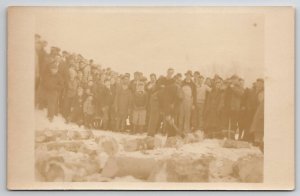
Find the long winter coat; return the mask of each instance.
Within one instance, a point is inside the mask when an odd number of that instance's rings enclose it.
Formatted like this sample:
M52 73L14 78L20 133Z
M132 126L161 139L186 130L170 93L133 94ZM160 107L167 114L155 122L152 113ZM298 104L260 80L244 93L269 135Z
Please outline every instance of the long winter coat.
M150 95L149 106L149 114L148 131L148 135L153 136L156 134L159 124L160 115L160 111L158 95L158 91L155 92L154 92Z
M205 127L206 131L210 132L211 131L218 131L220 128L220 112L223 106L222 100L223 96L222 91L219 89L214 88L208 95L207 102L207 107L205 113L206 117L205 122Z
M114 103L115 110L118 117L122 118L126 118L129 114L130 111L132 107L132 93L130 89L129 88L125 89L121 87L117 89L116 94L115 100Z
M100 98L100 102L101 108L109 106L107 107L110 107L113 103L113 93L112 89L106 88L108 87L103 87L103 89L101 91Z
M47 72L49 73L45 75L45 79L43 81L43 89L45 90L44 93L45 98L49 100L57 101L58 95L63 86L63 82L62 79L58 73L54 74Z
M173 79L169 79L164 83L166 83L165 87L158 90L158 93L159 105L162 111L165 115L173 115L174 113L174 107L177 100L178 99L177 94L177 87Z
M234 86L230 88L231 92L230 109L232 111L238 111L240 110L241 102L242 97L244 93L244 90L241 86L235 85Z
M258 95L259 103L254 116L252 124L250 130L250 132L254 133L254 140L257 142L263 142L264 130L264 91L262 91L258 93Z

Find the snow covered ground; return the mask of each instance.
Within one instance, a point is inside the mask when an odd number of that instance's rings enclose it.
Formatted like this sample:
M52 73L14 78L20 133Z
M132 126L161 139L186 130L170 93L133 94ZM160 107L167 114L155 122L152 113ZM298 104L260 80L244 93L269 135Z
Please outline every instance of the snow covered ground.
M126 133L118 133L110 131L94 130L87 130L74 124L66 124L63 118L59 116L54 118L53 122L49 122L46 117L46 111L36 111L36 172L37 180L42 181L163 181L186 182L261 182L263 174L263 155L259 149L248 144L238 145L234 148L224 147L225 140L211 139L204 139L201 132L189 135L186 139L174 138L168 138L159 134L154 137L149 137L144 134L131 135Z

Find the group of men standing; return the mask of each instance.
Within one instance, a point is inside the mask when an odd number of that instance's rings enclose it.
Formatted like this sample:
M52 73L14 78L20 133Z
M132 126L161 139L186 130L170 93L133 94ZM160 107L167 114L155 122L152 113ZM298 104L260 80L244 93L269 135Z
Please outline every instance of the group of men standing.
M244 80L237 75L233 75L225 80L216 74L213 78L206 78L197 71L187 71L184 75L175 72L174 68L169 68L166 74L158 77L153 72L148 80L141 72L135 72L132 79L130 73L120 74L113 71L109 68L103 69L100 65L96 65L92 60L86 60L82 55L71 54L66 51L61 52L58 47L51 47L49 54L44 50L48 43L43 41L40 36L36 34L35 39L36 57L35 84L35 103L37 109L47 109L47 117L51 122L56 115L61 114L67 122L72 122L89 128L116 131L127 131L131 133L146 132L152 137L159 132L165 133L169 136L182 136L191 131L200 130L204 131L206 137L218 137L224 135L225 130L230 138L238 133L239 139L263 143L264 121L264 79L257 79L251 88L244 88Z

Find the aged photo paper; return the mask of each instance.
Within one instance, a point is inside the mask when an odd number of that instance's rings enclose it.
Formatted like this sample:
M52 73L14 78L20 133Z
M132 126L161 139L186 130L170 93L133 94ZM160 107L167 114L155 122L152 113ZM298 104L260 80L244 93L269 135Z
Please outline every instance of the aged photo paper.
M7 139L7 188L11 190L291 190L295 189L294 124L294 23L295 11L293 7L9 7L7 13L8 122Z

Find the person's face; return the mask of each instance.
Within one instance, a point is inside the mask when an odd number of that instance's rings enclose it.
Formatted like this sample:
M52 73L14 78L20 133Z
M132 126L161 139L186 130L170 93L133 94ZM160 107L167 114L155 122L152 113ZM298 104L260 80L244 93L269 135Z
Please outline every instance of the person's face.
M40 41L36 41L35 44L35 49L39 51L40 50L42 49L42 43Z
M104 84L105 76L103 73L100 77L100 80L102 84Z
M234 78L232 81L233 84L235 85L239 84L239 79L238 78Z
M128 83L124 81L123 81L122 85L123 89L128 89Z
M129 78L127 77L126 76L123 80L123 84L128 84L129 82Z
M41 37L37 36L35 36L35 42L40 42L41 41Z
M244 80L240 80L239 83L241 87L244 87L244 82L245 84Z
M190 81L192 77L190 76L192 75L188 74L186 76L186 80L189 81Z
M156 76L155 75L151 75L150 78L152 82L156 81Z
M43 49L44 48L47 47L48 44L45 40L42 44Z
M89 81L88 84L88 86L93 86L93 81Z
M255 89L256 89L256 83L255 81L252 85L252 88Z
M176 79L176 83L180 85L182 81L182 79L179 75Z
M139 74L137 73L134 74L134 79L137 80L139 80Z
M174 70L173 69L169 69L167 72L167 74L169 77L173 76L174 72Z
M58 71L58 69L56 68L51 68L50 70L52 74L56 74Z
M83 68L84 67L84 63L82 62L79 63L79 68Z
M90 67L88 66L86 66L84 70L84 74L87 75L90 73Z
M119 78L121 77L116 77L115 79L115 83L118 84L120 84L121 79Z
M68 59L70 57L69 54L65 53L63 53L63 57L64 59Z
M110 88L110 81L107 81L103 84L108 88Z
M223 90L225 90L227 87L226 83L222 83L221 88Z
M257 90L262 90L263 88L263 83L260 81L258 81L256 86Z
M211 80L207 78L205 81L205 84L209 86L211 86Z
M196 81L199 77L200 76L196 73L195 72L193 76Z
M144 86L142 85L138 85L137 88L137 92L143 92L144 90Z
M84 89L80 88L77 90L77 95L80 96L84 95L83 94L83 90Z
M77 75L75 71L71 71L69 74L70 79L73 80L75 79L76 75Z
M112 77L110 80L110 84L112 85L115 84L115 78Z
M141 79L145 76L142 75L144 74L140 72L139 75L139 79Z
M198 79L198 81L200 85L203 84L204 79L205 78L201 77Z
M51 49L50 54L51 56L56 55L56 53L55 49Z

